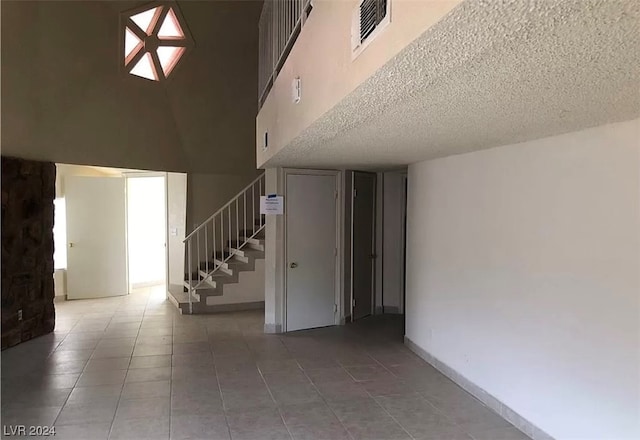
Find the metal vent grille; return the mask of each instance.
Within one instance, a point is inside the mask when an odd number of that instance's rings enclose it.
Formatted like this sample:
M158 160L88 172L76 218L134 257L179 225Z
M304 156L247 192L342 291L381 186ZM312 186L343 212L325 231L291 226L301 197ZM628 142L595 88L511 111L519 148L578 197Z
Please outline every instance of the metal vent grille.
M387 13L387 0L363 0L359 8L360 43L363 43L382 21L385 17Z

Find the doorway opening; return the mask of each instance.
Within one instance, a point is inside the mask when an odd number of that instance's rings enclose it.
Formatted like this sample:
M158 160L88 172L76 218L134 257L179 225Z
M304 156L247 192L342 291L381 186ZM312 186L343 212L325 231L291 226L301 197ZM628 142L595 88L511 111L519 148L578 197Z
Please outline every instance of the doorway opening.
M127 176L127 256L129 292L137 288L154 286L166 284L167 265L166 260L166 208L165 179L164 175L134 175Z
M375 306L375 298L376 234L376 200L377 178L376 173L362 172L354 172L352 183L352 217L351 221L352 231L351 260L352 269L351 304L351 314L352 321L360 319L374 314Z
M98 298L122 296L146 287L159 286L165 299L168 268L167 235L167 173L79 165L57 164L54 229L55 265L54 281L57 300ZM176 207L173 214L177 218L184 218L184 207Z

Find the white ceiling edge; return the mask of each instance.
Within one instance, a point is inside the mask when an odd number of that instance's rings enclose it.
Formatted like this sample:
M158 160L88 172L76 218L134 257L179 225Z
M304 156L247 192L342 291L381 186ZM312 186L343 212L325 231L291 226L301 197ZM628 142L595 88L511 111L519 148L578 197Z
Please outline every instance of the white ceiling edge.
M430 159L532 140L614 122L634 119L640 115L640 2L633 0L510 0L490 1L466 0L379 70L354 91L270 159L263 167L281 166L358 168L371 169L404 165Z

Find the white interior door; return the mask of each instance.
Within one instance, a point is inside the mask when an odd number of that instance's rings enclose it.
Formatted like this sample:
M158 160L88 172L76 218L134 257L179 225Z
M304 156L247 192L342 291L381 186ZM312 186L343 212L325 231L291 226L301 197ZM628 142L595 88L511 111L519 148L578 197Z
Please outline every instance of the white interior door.
M287 331L291 331L333 325L335 324L336 302L336 249L337 245L336 202L336 177L332 175L288 175L286 182L286 236L287 260L286 272L286 319Z
M67 299L83 299L124 295L128 293L127 282L126 247L126 213L125 178L107 177L82 177L73 176L65 178L68 253L67 260Z

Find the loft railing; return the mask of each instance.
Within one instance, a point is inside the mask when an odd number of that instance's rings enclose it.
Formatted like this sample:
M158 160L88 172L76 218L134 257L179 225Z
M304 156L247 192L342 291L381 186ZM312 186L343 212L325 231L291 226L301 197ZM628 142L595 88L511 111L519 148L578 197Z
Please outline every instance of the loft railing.
M258 93L259 109L262 106L272 86L307 18L312 8L311 0L265 0L259 22L259 78Z
M184 286L188 289L189 311L193 312L193 299L196 289L208 284L215 273L265 227L265 215L260 213L260 197L266 195L264 172L227 203L191 232L184 240L186 246L188 273Z

